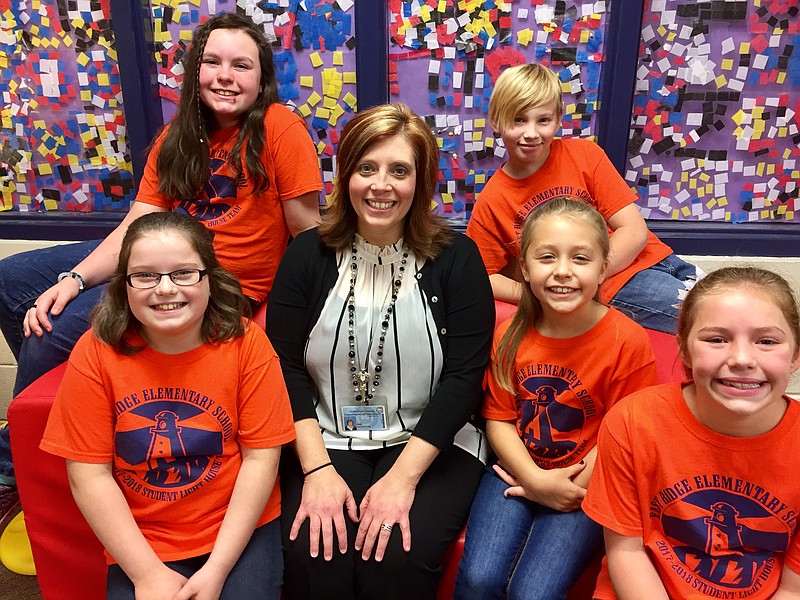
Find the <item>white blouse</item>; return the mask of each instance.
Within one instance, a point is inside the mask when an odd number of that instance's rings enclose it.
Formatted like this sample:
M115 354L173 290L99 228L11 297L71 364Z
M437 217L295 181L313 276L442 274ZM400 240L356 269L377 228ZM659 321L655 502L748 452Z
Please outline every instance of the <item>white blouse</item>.
M409 439L423 411L437 387L444 360L435 322L424 294L415 276L424 263L409 250L402 281L385 337L381 375L369 407L384 407L386 416L385 429L354 431L347 428L348 407L365 406L355 398L350 359L348 300L351 282L352 251L337 252L338 277L309 336L305 357L306 367L316 385L315 408L326 447L330 449L375 449L405 442ZM404 250L402 240L383 248L370 244L357 234L354 328L356 368L360 371L366 364L369 377L368 392L373 390L381 326L391 300L392 282L397 280ZM486 444L481 433L468 423L456 437L455 444L485 461Z

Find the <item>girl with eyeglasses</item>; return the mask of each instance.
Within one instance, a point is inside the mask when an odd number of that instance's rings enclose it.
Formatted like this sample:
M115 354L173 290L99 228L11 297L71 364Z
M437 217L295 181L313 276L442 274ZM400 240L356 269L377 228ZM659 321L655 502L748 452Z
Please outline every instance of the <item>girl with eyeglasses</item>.
M75 501L105 549L109 564L107 599L242 599L279 597L283 566L279 523L280 493L275 481L281 446L295 438L292 415L278 360L264 332L242 317L247 301L236 279L218 264L208 230L195 219L172 212L153 212L131 223L122 241L120 257L106 294L92 316L92 329L80 338L71 356L42 441L42 449L67 458L67 469Z

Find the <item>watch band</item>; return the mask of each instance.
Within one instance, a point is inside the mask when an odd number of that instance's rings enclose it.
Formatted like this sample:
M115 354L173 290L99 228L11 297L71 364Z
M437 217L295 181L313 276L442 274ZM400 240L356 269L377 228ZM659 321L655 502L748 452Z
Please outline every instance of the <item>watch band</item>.
M79 293L85 290L85 282L82 276L78 273L74 271L67 271L59 274L57 280L59 282L66 278L71 278L77 281L79 286Z

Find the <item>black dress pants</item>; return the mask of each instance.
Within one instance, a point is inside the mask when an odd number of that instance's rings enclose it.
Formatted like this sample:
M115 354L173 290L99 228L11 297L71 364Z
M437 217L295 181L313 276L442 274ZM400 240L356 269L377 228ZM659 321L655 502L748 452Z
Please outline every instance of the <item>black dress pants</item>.
M454 446L440 453L420 480L409 516L412 540L410 552L404 552L400 527L393 528L382 562L376 562L374 556L365 562L353 548L358 525L345 516L348 530L348 548L345 554L340 554L335 544L332 561L323 560L321 548L318 558L309 557L309 525L307 519L294 542L289 541L289 531L300 504L303 481L302 472L296 456L291 450L284 452L280 474L282 501L282 528L285 563L283 595L286 600L388 600L397 599L434 600L441 572L440 560L450 543L456 538L467 519L471 503L483 472L483 465L478 459L460 448ZM389 471L405 444L377 450L330 450L329 454L336 470L349 485L358 505L370 486Z

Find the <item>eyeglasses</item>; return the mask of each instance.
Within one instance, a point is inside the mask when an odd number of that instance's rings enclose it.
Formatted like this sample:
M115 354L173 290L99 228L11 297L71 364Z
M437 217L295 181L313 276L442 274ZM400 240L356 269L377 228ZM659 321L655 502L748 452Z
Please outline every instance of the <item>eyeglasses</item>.
M140 289L144 289L155 288L160 284L163 277L168 276L175 285L182 286L189 286L198 284L209 271L198 269L182 269L167 273L141 272L127 275L125 279L128 285L133 288Z

